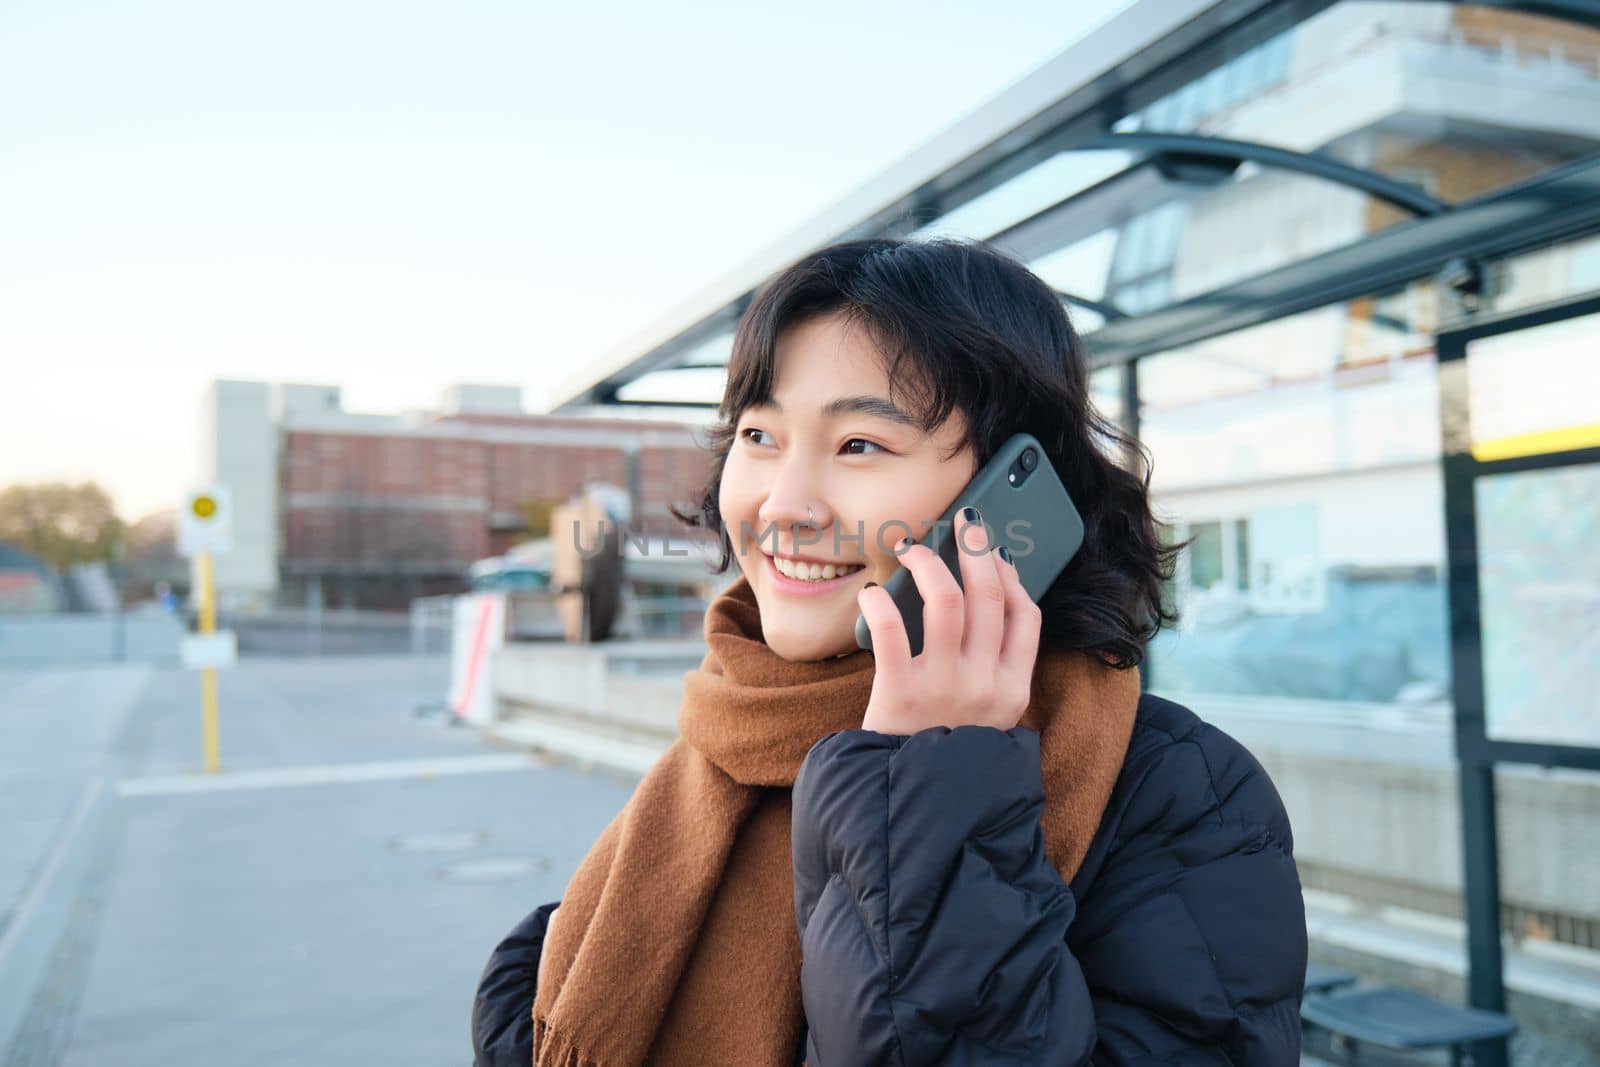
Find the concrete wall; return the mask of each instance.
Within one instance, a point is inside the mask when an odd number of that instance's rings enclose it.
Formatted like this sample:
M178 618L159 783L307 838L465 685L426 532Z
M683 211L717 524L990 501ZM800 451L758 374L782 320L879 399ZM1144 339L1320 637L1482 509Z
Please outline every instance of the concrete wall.
M26 667L73 663L141 662L159 665L176 665L179 660L179 641L184 631L181 622L170 615L124 615L120 627L115 615L0 616L0 667Z
M1452 725L1445 704L1411 711L1382 705L1285 706L1266 697L1256 702L1163 692L1246 745L1270 775L1288 810L1306 883L1359 896L1365 891L1423 910L1458 910L1462 888L1461 829ZM1573 917L1592 924L1600 919L1600 774L1507 765L1496 770L1503 905Z
M232 551L215 557L215 582L222 607L270 607L278 590L278 447L270 386L263 382L218 380L210 384L204 404L201 480L227 485L231 491L233 511Z
M564 719L600 733L630 738L671 740L677 736L677 716L681 705L683 672L699 663L704 654L703 642L616 642L588 645L557 643L510 644L494 653L491 670L492 685L501 707L509 714L530 712Z

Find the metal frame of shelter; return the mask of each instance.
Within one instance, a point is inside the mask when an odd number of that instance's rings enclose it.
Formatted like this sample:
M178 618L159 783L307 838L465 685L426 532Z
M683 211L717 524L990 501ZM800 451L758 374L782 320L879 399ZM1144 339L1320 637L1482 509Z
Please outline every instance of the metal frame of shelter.
M1454 264L1515 253L1600 229L1600 157L1592 156L1474 199L1447 204L1383 175L1338 163L1327 156L1202 136L1112 132L1109 124L1332 6L1339 0L1143 0L816 218L768 248L601 360L600 371L584 370L557 390L557 409L597 404L706 407L704 403L633 401L618 396L620 388L656 371L721 366L689 360L700 345L732 330L764 279L808 250L849 238L904 235L996 188L1057 153L1122 147L1141 155L1129 168L987 239L1023 258L1064 246L1061 237L1115 223L1130 206L1145 209L1172 195L1172 186L1210 187L1245 162L1296 172L1356 189L1405 209L1415 217L1353 243L1144 314L1119 316L1085 337L1095 368L1116 364L1310 309L1411 283ZM1600 0L1491 0L1472 5L1558 18L1600 29ZM1455 5L1459 0L1406 0Z
M1480 317L1439 332L1437 340L1452 682L1463 836L1463 861L1469 948L1469 997L1474 1006L1505 1010L1495 769L1498 762L1600 771L1600 748L1497 737L1490 732L1485 681L1477 486L1481 479L1584 465L1600 466L1600 445L1593 444L1594 431L1576 434L1570 444L1503 458L1483 459L1473 453L1469 361L1473 342L1600 314L1600 296L1590 296L1500 315Z
M1594 154L1470 200L1448 203L1376 172L1349 166L1324 155L1197 135L1114 131L1112 124L1323 11L1338 0L1143 0L795 232L762 252L563 390L558 408L637 404L713 408L716 404L624 399L619 393L628 384L660 371L723 366L700 358L700 349L733 329L765 278L805 252L843 239L907 235L1062 152L1122 150L1133 159L1123 170L1036 212L986 240L1027 262L1162 203L1228 181L1243 164L1287 171L1359 191L1404 211L1410 217L1354 242L1141 314L1065 292L1061 299L1099 313L1106 322L1084 337L1093 368L1120 367L1125 430L1139 435L1137 359L1301 312L1435 278L1456 301L1456 321L1437 335L1441 390L1472 338L1583 312L1579 303L1490 320L1478 299L1487 261L1600 231L1600 154ZM1443 432L1448 568L1470 952L1470 999L1475 1007L1504 1009L1492 768L1497 761L1600 769L1600 751L1492 742L1484 734L1472 482L1488 474L1552 464L1600 462L1600 448L1485 464L1459 452ZM1481 0L1475 6L1549 17L1600 29L1600 0ZM1466 413L1466 396L1445 391L1440 411Z

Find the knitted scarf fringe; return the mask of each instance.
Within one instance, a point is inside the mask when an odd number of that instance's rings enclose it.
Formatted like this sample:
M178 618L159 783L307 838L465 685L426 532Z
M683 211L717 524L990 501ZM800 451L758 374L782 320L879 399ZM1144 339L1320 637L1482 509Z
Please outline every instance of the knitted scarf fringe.
M563 1034L552 1030L548 1021L534 1016L533 1045L534 1050L533 1067L603 1067L599 1062L581 1051Z

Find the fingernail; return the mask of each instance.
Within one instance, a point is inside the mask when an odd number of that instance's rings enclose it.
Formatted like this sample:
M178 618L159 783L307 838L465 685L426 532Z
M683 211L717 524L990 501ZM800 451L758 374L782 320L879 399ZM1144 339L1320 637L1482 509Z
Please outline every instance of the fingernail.
M878 585L878 583L874 581L868 581L862 588L869 588L874 587Z
M977 510L971 506L965 506L962 511L962 516L965 521L969 523L976 522L979 516Z
M1011 556L1005 545L999 545L997 551L1003 561L1007 563L1011 563Z
M897 554L902 551L910 545L911 541L909 537L903 537L895 543L894 550Z

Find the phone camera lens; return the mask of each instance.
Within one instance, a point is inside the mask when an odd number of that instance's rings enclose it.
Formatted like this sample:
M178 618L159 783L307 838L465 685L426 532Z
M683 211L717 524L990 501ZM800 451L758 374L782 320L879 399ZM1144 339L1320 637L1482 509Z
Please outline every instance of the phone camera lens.
M1028 448L1022 453L1019 461L1021 466L1024 471L1032 471L1037 464L1038 457L1037 453L1034 449Z

